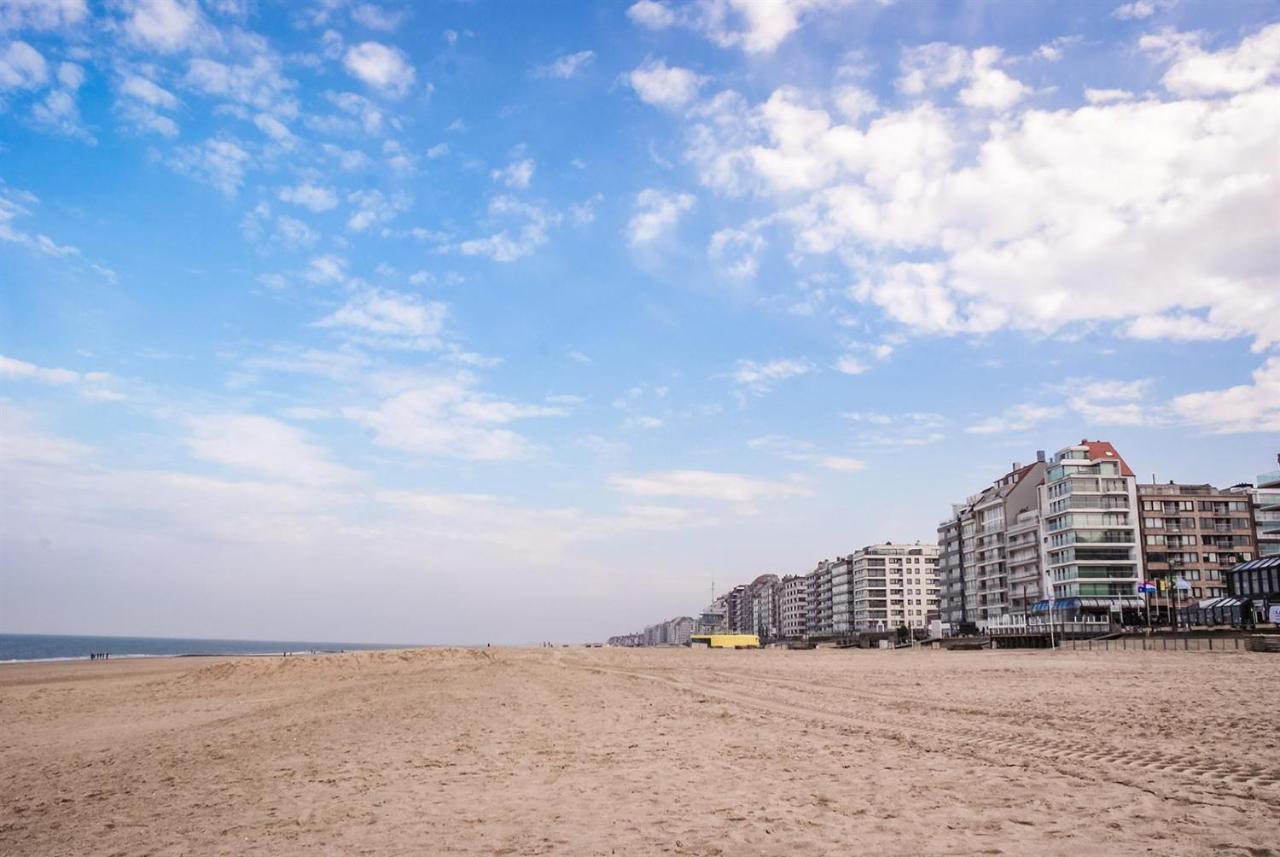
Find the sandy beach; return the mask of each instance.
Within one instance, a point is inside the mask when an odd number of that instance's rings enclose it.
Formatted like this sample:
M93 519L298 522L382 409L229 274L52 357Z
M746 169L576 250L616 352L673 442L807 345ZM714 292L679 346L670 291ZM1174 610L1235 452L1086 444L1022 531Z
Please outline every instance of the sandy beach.
M492 854L885 855L1280 854L1279 659L1258 654L610 650L569 648L368 652L296 658L178 659L0 666L0 852L7 855L278 854Z

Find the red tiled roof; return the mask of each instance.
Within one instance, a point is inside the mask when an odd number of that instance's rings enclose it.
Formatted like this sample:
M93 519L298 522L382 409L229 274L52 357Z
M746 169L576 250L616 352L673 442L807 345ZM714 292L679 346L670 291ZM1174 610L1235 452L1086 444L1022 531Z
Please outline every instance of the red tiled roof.
M1121 475L1130 477L1135 475L1111 443L1104 441L1086 441L1082 444L1087 447L1089 460L1105 460L1109 459L1119 461Z

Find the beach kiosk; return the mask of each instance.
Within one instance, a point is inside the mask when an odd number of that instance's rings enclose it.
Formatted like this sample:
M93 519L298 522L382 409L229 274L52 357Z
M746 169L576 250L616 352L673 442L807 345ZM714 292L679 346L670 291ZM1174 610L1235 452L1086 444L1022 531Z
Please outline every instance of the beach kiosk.
M690 636L690 647L704 646L711 649L759 649L761 646L758 635L752 634L695 634Z

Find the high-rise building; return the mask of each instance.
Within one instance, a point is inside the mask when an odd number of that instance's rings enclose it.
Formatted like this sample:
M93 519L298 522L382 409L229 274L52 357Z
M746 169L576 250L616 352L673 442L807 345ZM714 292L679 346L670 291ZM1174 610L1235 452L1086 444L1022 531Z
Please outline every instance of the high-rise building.
M832 635L838 637L847 636L852 629L853 614L851 596L851 565L849 557L837 557L830 565L831 595L831 621Z
M1188 582L1190 597L1197 599L1217 598L1226 594L1225 570L1257 556L1250 497L1237 492L1220 490L1208 484L1171 484L1141 484L1137 486L1141 510L1141 529L1144 564L1148 578L1180 578Z
M1045 596L1045 587L1040 560L1041 526L1039 507L1021 510L1007 528L1006 543L1009 591L1009 612L1014 621L1020 624L1026 624L1033 606Z
M1044 481L1046 470L1043 453L1037 453L1037 461L1027 465L1014 464L1009 472L963 503L953 505L953 516L938 526L940 558L940 610L942 620L955 627L963 623L973 623L979 627L1008 621L1013 612L1021 613L1023 608L1014 609L1008 560L1008 531L1021 513L1038 507L1038 486Z
M778 617L778 603L780 580L776 574L765 574L757 577L748 588L751 607L752 621L749 633L754 633L759 636L762 643L774 640L779 636Z
M1075 599L1063 608L1068 611L1109 613L1114 609L1137 604L1136 591L1144 569L1139 537L1137 487L1133 472L1109 442L1086 440L1058 451L1050 460L1045 483L1039 487L1043 529L1041 561L1056 600Z
M779 604L781 637L790 640L798 640L806 637L808 626L807 596L808 592L808 577L801 575L790 575L783 578L780 585Z
M853 612L851 624L854 632L891 631L903 626L914 629L926 628L929 613L937 610L939 593L938 568L939 547L931 544L899 545L886 543L864 547L843 560L849 570Z
M807 634L810 639L830 639L833 635L832 604L832 586L831 563L827 560L823 560L807 576Z
M1243 494L1249 498L1254 521L1254 536L1257 547L1258 555L1263 557L1280 555L1280 470L1259 474L1256 487L1245 482L1228 489L1228 493ZM1280 464L1280 456L1276 457Z

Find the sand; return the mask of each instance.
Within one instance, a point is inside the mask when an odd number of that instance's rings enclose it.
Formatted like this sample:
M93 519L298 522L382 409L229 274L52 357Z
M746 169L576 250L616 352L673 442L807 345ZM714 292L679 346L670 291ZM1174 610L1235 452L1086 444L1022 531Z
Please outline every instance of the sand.
M366 652L318 657L156 660L0 666L0 855L206 854L923 855L1280 854L1280 657L1262 654L1137 653L609 650L573 648Z

